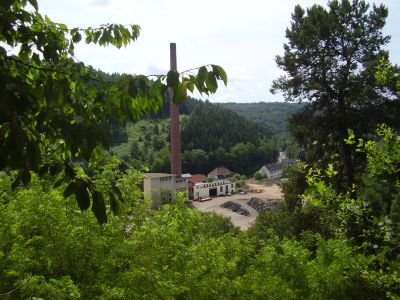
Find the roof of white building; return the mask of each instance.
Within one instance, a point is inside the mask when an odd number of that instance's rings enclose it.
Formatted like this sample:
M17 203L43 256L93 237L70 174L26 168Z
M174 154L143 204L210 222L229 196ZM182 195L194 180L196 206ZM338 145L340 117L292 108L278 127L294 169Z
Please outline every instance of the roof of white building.
M265 165L265 169L266 167L269 171L274 172L278 171L283 170L284 165L281 163L273 163Z
M233 183L228 180L215 180L217 181L207 182L198 182L193 185L198 186L206 185L211 187L214 186L218 186L226 184L231 184Z
M209 173L209 175L223 175L228 176L233 174L233 172L228 169L224 167L220 167L216 168Z
M154 178L169 177L175 177L175 175L174 174L162 173L146 173L145 175L150 178Z

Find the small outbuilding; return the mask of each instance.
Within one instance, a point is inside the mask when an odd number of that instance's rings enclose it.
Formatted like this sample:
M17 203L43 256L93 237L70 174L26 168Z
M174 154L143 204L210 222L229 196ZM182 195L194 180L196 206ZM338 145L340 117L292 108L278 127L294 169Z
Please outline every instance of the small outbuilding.
M221 166L223 167L220 167L216 168L209 173L208 176L209 177L215 180L224 179L225 179L233 175L234 173L225 167Z
M268 164L264 165L258 172L264 177L268 178L269 179L276 179L281 177L284 168L288 165L292 165L297 163L297 161L298 160L294 159L285 158L280 161L282 162Z
M264 177L268 178L269 179L276 179L281 177L283 169L283 164L281 163L270 163L272 164L267 164L262 167L258 172Z

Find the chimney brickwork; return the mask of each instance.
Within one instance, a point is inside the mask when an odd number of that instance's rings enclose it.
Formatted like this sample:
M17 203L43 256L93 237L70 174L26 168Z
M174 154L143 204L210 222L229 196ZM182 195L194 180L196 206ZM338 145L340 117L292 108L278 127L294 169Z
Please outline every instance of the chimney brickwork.
M181 152L180 135L179 112L179 107L172 101L172 97L170 97L170 108L171 130L171 139L170 143L171 147L171 174L175 174L175 175L180 177L182 173L181 166ZM176 45L176 44L171 42L170 47L170 66L171 70L177 71Z

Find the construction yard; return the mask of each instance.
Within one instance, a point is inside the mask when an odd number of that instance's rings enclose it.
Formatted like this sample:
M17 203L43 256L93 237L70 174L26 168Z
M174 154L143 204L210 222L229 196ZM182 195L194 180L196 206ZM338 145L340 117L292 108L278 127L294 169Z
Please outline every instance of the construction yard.
M280 186L275 183L273 184L260 184L253 181L247 181L246 185L247 194L236 194L229 196L212 198L211 200L202 202L197 201L193 201L192 205L199 210L204 212L209 211L215 212L231 219L231 221L234 225L239 227L243 230L248 229L256 220L258 212L262 208L267 209L271 209L284 197ZM251 200L252 207L247 204Z

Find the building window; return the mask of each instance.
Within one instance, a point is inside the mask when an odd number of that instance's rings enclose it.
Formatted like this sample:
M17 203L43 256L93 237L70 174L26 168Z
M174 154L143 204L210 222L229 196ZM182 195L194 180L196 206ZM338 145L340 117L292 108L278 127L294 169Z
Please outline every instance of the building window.
M220 186L220 192L223 192L223 186Z

